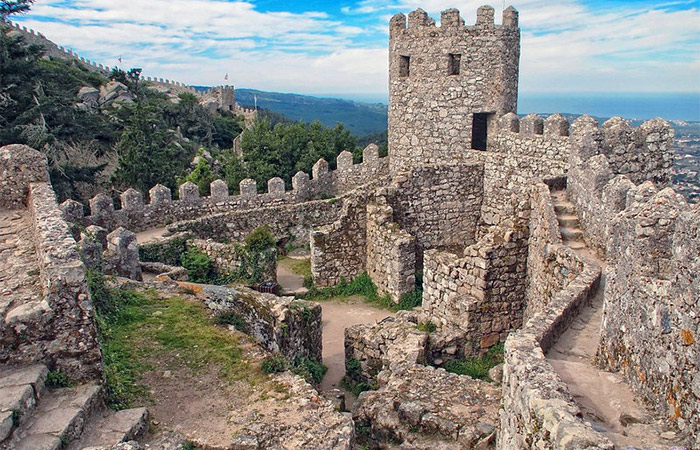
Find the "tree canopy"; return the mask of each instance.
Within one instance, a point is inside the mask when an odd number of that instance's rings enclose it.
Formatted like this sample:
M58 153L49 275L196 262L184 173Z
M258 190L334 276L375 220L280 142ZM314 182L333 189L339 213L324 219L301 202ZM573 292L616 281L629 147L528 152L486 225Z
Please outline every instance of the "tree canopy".
M26 13L31 7L35 0L0 0L0 19L5 20L9 15L21 14Z

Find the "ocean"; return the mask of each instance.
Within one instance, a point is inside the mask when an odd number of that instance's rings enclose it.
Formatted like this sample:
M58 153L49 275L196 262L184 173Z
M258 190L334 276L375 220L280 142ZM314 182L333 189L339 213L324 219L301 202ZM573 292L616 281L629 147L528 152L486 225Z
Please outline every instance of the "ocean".
M700 93L659 94L635 93L557 94L547 94L525 93L521 92L519 97L518 114L526 114L532 112L543 114L552 113L589 114L593 116L604 118L619 116L629 119L640 119L645 120L657 117L662 117L669 120L700 121ZM388 104L388 98L387 94L373 94L332 94L327 96L362 102Z

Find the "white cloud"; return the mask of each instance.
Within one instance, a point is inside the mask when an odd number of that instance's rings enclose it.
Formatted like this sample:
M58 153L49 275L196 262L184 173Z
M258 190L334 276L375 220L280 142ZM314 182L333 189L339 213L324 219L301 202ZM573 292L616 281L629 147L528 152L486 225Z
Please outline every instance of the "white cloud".
M146 75L174 79L191 84L219 84L228 71L232 82L239 86L307 93L337 92L358 93L387 91L387 69L388 19L396 12L408 12L421 6L439 21L439 12L450 7L460 8L467 24L473 23L482 0L364 0L343 8L340 20L322 11L298 13L259 11L253 1L195 0L38 0L30 14L18 21L40 31L59 44L73 48L93 60L111 65L122 55L125 67L142 66ZM521 91L700 91L700 12L693 1L671 1L643 11L630 2L595 10L586 7L578 0L513 0L514 7L519 8L522 28ZM665 8L678 4L687 6L681 11ZM494 8L501 10L501 2L495 1Z

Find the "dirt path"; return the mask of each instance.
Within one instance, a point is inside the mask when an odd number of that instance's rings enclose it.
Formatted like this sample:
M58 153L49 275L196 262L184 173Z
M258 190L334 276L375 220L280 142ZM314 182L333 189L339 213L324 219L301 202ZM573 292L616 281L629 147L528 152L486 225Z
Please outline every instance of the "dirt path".
M167 228L155 228L147 230L137 233L136 234L138 244L145 244L153 242L158 240L163 237L167 234Z
M281 263L277 265L277 282L282 288L285 292L296 292L304 287L304 281L303 277L293 272L290 268L285 265Z
M594 364L595 357L600 338L600 327L602 318L605 281L604 276L599 288L590 305L584 308L581 313L548 353L547 359L567 385L572 395L584 414L584 418L590 422L596 430L604 434L620 449L626 449L632 447L665 449L672 448L675 434L671 432L642 405L620 375L598 369ZM564 191L553 191L553 197L565 244L581 255L594 260L603 268L605 263L598 258L585 246L577 216Z
M374 323L392 315L391 312L368 305L360 298L350 297L347 302L331 301L321 303L323 314L323 363L329 368L321 384L321 390L326 391L332 389L341 389L340 382L345 374L345 359L344 336L345 329L353 325ZM351 393L346 391L346 406L349 411L352 407L354 397Z

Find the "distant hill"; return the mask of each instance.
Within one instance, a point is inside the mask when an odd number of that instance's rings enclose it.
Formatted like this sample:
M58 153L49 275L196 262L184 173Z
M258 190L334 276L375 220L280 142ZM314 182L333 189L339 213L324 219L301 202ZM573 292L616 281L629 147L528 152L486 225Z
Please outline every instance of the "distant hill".
M283 115L290 119L307 122L318 120L325 126L335 126L339 121L356 136L363 136L384 131L387 127L388 106L383 104L372 104L332 98L323 98L293 94L260 91L251 89L236 89L236 101L243 106L251 107L255 104L254 96L257 96L257 104L259 108L264 108Z

